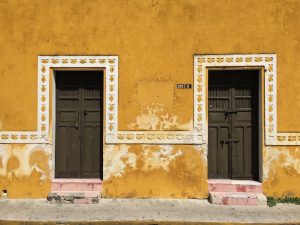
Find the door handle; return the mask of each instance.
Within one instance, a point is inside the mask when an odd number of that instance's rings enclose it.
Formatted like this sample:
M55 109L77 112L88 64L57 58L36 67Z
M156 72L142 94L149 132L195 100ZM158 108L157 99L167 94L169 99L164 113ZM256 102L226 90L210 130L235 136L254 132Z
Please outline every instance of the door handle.
M78 129L79 127L79 123L77 121L75 124L75 128Z
M84 110L84 115L87 115L88 113L88 111L86 110Z
M225 115L228 116L230 114L237 114L237 110L229 110L225 112Z
M237 143L240 141L237 139L224 139L226 140L223 140L222 139L221 144L226 144L231 143L234 142L232 143Z

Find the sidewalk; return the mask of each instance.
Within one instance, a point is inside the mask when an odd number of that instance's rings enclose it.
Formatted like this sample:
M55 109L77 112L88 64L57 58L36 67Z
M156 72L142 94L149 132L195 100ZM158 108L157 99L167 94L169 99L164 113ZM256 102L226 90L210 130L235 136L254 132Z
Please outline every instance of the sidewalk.
M241 223L260 224L264 223L273 224L285 224L289 223L296 224L300 224L300 206L285 204L280 204L271 208L266 206L252 207L238 207L218 206L212 205L204 200L173 200L151 199L101 199L98 204L80 205L66 205L52 204L48 203L44 200L0 200L0 224L10 225L49 224L124 224L149 224L153 225L164 224L224 224ZM15 223L11 221L20 221Z

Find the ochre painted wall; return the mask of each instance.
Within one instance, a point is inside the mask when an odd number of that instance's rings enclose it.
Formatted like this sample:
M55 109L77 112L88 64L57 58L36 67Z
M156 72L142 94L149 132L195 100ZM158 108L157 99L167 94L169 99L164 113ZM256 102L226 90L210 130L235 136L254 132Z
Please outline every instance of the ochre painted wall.
M50 190L51 182L51 154L52 150L48 145L25 144L2 144L0 147L0 191L2 197L2 191L6 190L9 198L37 198L46 197Z
M263 189L264 193L268 196L283 197L287 196L290 197L300 196L300 147L265 147L263 154Z
M103 197L133 197L148 198L155 197L178 198L206 198L208 195L207 170L207 166L205 150L200 147L184 145L114 145L110 146L106 146L104 156L104 170Z
M192 117L192 109L193 99L191 90L173 90L173 98L159 98L147 85L148 80L158 85L168 82L173 84L180 83L193 83L193 54L259 53L276 53L278 58L278 126L280 131L300 131L300 121L297 115L300 110L299 95L295 95L300 88L298 59L300 34L299 28L300 14L299 10L300 2L296 0L246 0L242 2L237 0L217 0L213 2L206 0L184 0L180 1L164 0L157 1L147 0L132 0L128 1L120 0L99 1L95 0L82 1L78 0L52 0L48 1L30 0L1 0L0 5L0 67L1 79L6 81L0 83L0 130L36 130L37 84L37 55L118 55L120 59L120 87L119 126L120 130L131 129L130 123L134 123L136 119L150 103L141 101L145 93L140 93L141 88L152 99L157 99L156 104L163 104L166 111L177 116L179 122L183 124L189 123Z
M207 173L206 150L200 147L183 145L107 145L104 151L104 172L103 197L138 197L143 198L154 197L177 198L206 198L208 193L207 186ZM46 197L50 190L51 175L52 167L52 150L48 145L19 144L14 145L0 145L0 190L7 190L9 198L39 198ZM268 196L284 197L285 196L300 196L300 147L265 147L263 151L263 191Z
M33 0L0 0L0 130L36 130L37 104L37 56L42 55L119 55L119 130L191 130L193 114L193 89L176 89L176 83L193 83L193 54L266 53L277 53L278 113L278 131L300 131L300 124L298 114L300 110L299 97L300 84L299 79L300 70L298 61L300 49L300 10L300 2L296 0L208 0L184 0L180 1L164 0L155 1L149 0L108 0L104 1L94 0L51 0L47 1ZM160 197L183 198L207 198L207 146L177 145L106 145L104 149L104 197ZM0 148L0 191L6 189L10 198L32 197L37 198L44 197L49 193L53 161L53 146L33 144L2 144ZM300 151L298 147L273 147L264 147L263 154L263 187L266 195L281 196L300 196Z

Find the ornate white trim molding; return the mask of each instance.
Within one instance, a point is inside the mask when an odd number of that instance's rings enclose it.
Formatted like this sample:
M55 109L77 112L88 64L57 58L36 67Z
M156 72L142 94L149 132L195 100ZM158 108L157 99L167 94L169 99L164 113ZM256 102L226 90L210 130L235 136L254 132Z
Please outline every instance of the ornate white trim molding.
M39 56L38 59L38 117L37 131L29 132L20 132L16 131L12 132L6 132L4 131L0 132L0 143L49 143L49 122L50 104L49 106L50 98L49 94L50 86L50 68L57 68L104 68L106 77L106 102L105 102L107 111L106 114L106 133L113 133L117 131L118 84L118 56Z
M118 56L38 56L38 118L37 131L31 132L0 132L0 143L49 143L49 135L50 95L50 69L61 68L104 68L105 72L105 111L105 140L107 144L118 143L154 143L159 144L202 143L203 139L196 128L195 131L118 131Z
M38 118L37 131L0 131L0 143L49 143L49 129L50 97L49 93L50 87L50 68L104 68L105 70L105 129L105 140L107 144L120 143L129 143L136 144L140 143L149 144L207 144L207 125L206 96L207 80L207 71L209 67L239 67L252 66L265 68L265 103L264 107L265 115L265 141L267 145L300 145L300 133L285 133L277 132L276 75L276 54L244 54L240 55L194 55L194 119L192 131L118 131L118 56L38 56Z
M277 131L277 85L276 78L277 80L276 65L276 54L236 54L232 55L194 55L194 84L196 89L194 93L194 107L198 109L194 119L198 121L197 127L199 127L202 131L202 135L207 142L208 129L207 120L206 100L207 74L208 68L217 67L263 67L265 71L264 76L264 121L265 145L300 145L300 134L294 133L285 133Z

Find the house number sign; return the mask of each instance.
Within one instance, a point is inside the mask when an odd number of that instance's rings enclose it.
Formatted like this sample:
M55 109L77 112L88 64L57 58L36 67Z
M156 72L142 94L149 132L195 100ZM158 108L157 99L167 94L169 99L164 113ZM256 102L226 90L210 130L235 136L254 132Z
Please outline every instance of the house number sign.
M192 84L177 84L177 89L191 89L192 88Z

